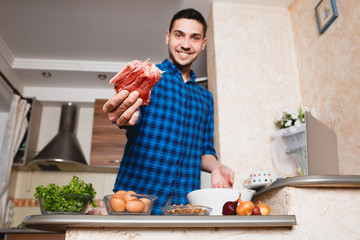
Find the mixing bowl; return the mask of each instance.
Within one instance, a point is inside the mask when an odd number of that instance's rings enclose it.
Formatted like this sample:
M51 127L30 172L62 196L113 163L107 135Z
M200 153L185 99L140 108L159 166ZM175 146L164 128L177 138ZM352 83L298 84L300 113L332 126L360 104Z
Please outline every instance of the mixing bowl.
M238 199L239 197L239 190L220 188L203 188L205 189L201 189L193 191L187 194L187 198L190 203L209 207L213 209L210 215L222 215L222 208L224 204L228 201L234 201Z

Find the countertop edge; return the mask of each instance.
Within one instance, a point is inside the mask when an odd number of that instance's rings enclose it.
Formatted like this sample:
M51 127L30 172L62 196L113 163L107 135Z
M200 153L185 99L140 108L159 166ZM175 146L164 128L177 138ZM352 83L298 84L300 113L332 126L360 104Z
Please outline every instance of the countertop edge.
M181 228L211 228L215 227L219 228L262 227L291 227L296 225L296 219L294 215L279 215L257 216L152 216L118 216L110 215L106 216L92 215L79 215L75 216L71 215L33 215L24 219L23 226L27 228L59 232L65 232L67 228L125 228Z

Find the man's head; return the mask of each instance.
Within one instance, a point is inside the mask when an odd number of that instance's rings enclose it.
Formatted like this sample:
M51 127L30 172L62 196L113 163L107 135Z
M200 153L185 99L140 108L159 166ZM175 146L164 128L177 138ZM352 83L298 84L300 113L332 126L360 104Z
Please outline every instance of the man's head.
M192 64L197 58L205 47L207 40L205 36L207 27L206 22L201 14L197 11L193 9L185 9L175 14L171 21L169 29L166 36L166 43L168 46L169 53L169 57L170 61L174 63L182 72L189 72Z
M178 19L182 18L191 19L198 21L203 27L203 35L204 39L206 37L207 25L207 24L204 18L201 13L194 9L190 8L188 8L180 11L174 15L170 23L169 30L169 32L171 32L173 28L174 22Z

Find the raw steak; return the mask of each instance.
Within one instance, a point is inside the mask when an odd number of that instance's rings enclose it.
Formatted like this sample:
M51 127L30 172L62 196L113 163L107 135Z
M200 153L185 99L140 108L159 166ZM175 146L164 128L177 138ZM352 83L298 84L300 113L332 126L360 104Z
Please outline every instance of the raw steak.
M160 79L163 72L154 65L155 64L150 63L149 59L144 62L136 60L129 63L119 72L110 80L110 84L113 85L117 93L122 90L126 90L130 92L135 90L139 92L139 96L143 101L142 105L148 105L150 101L150 94L151 90L156 84Z

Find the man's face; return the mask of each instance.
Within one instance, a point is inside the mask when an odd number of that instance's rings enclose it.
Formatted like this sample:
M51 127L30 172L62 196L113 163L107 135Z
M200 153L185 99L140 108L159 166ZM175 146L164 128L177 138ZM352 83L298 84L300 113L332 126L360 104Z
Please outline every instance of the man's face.
M175 21L172 28L171 32L167 32L166 39L166 43L168 46L170 61L180 68L185 68L190 67L193 62L194 62L201 52L205 47L207 40L204 36L202 24L195 20L182 18Z

